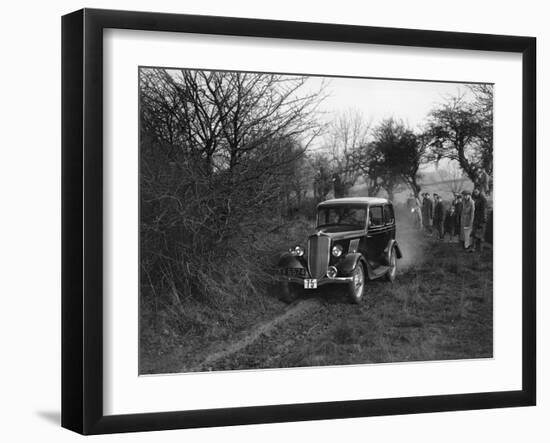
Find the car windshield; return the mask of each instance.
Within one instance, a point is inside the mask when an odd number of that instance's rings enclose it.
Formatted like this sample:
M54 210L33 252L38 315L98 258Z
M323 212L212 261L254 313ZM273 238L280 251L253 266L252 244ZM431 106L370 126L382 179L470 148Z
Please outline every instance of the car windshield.
M318 209L317 227L331 225L343 225L348 226L351 228L361 229L365 227L366 209L367 208L357 207L334 206L336 207L325 207Z

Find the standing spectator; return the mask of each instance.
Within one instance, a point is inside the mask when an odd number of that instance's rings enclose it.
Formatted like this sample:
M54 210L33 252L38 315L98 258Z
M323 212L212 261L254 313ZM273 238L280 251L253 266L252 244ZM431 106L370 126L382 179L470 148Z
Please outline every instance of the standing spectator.
M453 242L456 234L456 217L455 206L453 203L446 212L444 223L444 236L449 233L449 242Z
M423 229L422 208L422 204L418 195L415 199L414 216L415 214L415 225L418 230L422 231Z
M319 169L314 178L314 195L315 201L319 202L325 200L332 186L332 180L329 171L325 167L321 165Z
M477 250L481 252L483 244L487 222L487 201L483 192L477 187L473 192L473 198L475 206L475 209L473 225L473 245L471 251Z
M490 190L490 177L488 173L482 168L480 168L478 178L478 185L480 192L481 192L485 195L489 194Z
M333 182L334 198L341 198L345 196L345 187L338 173L333 173L332 182Z
M407 206L408 210L412 212L416 204L415 197L414 193L410 192L409 197L407 199Z
M459 241L463 241L463 237L461 231L461 217L463 205L462 197L461 194L457 194L454 202L455 216L455 235L459 235L458 236Z
M463 191L463 203L461 215L460 232L464 247L467 251L471 247L472 235L472 231L474 219L475 208L473 200L471 198L471 193L468 191Z
M434 198L435 202L433 216L433 225L439 239L442 240L444 232L443 227L445 211L441 196L434 194Z
M424 197L422 203L422 219L423 225L427 233L431 235L432 231L433 215L433 202L430 197L429 193L425 192Z
M413 226L417 229L422 230L422 225L421 204L419 198L416 197L414 193L411 192L407 200L407 205Z

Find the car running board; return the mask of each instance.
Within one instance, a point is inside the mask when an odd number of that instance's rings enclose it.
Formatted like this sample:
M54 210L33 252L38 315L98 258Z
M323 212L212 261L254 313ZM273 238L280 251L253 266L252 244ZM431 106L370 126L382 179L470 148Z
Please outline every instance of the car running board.
M391 266L387 266L383 265L376 268L377 269L372 269L371 274L371 279L375 279L379 278L383 276L389 271L390 267Z

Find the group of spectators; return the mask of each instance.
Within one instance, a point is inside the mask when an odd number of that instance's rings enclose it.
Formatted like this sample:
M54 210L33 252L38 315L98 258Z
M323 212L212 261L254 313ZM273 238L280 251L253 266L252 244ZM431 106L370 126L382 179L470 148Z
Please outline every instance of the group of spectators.
M417 198L412 192L407 201L407 205L412 215L416 228L423 230L430 236L436 235L442 241L449 235L449 241L454 242L456 237L465 249L471 252L482 250L488 216L488 208L487 199L484 192L480 187L476 187L472 192L466 191L454 194L453 199L450 205L443 202L442 197L435 192L431 195L427 192L422 193Z

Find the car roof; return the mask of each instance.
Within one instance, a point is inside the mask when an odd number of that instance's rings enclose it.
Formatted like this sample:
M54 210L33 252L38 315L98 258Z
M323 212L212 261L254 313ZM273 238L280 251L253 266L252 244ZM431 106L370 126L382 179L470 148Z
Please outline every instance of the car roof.
M318 208L320 207L342 205L364 205L366 206L376 204L384 204L391 203L390 201L384 198L372 197L349 197L347 198L340 198L327 200L318 204Z

